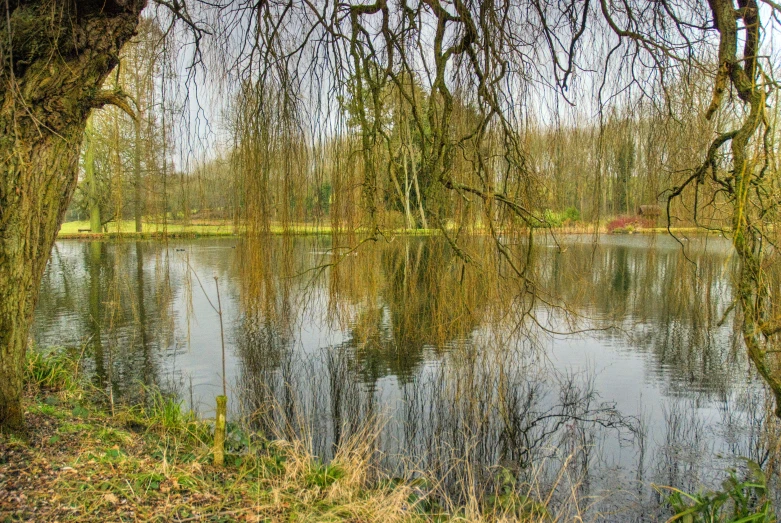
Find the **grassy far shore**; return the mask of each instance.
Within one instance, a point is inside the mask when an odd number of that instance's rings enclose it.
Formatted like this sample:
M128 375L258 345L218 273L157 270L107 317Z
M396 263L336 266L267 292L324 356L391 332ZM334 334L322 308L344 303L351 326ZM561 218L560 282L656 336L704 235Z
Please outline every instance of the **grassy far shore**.
M532 501L532 495L499 496L488 508L471 502L458 507L443 501L429 481L385 477L369 464L371 433L363 433L340 447L331 463L325 465L300 442L270 441L234 427L229 432L225 467L213 466L211 452L213 424L183 412L176 401L151 390L144 406L110 406L103 395L79 378L79 366L65 353L32 353L27 359L25 405L29 433L24 436L0 435L0 521L181 521L342 521L361 522L490 521L545 522L559 520L550 516L543 503Z
M142 233L135 233L135 222L131 220L124 220L120 222L114 222L107 224L105 233L93 233L89 231L90 227L89 222L83 221L73 221L63 223L58 234L58 239L97 239L110 238L119 236L133 238L153 238L166 236L171 237L227 236L234 236L236 232L231 222L219 223L215 222L205 223L194 223L189 225L153 223L144 222Z
M106 233L89 233L89 221L73 221L63 223L58 234L58 239L110 239L120 237L130 239L221 237L242 235L244 231L243 226L235 227L230 221L194 221L189 224L145 222L141 233L135 232L135 223L131 220L109 223ZM316 235L331 235L334 229L329 225L294 223L286 226L272 224L269 231L273 234ZM609 232L604 223L595 229L593 224L579 222L572 225L550 228L557 234L588 234ZM398 229L390 232L395 235L422 236L438 235L440 231L436 229ZM649 233L668 233L667 227L644 227L628 230L614 231L622 234ZM669 230L676 234L684 234L703 233L708 231L695 227L674 227Z
M237 227L228 221L221 222L215 221L194 221L189 224L173 223L166 224L145 222L141 233L135 233L135 222L128 220L124 220L118 223L112 223L107 226L107 231L103 233L93 233L88 231L90 223L82 221L67 222L63 223L58 234L58 239L94 239L115 238L120 236L124 238L145 238L180 237L184 238L236 236L244 233L245 228L241 226ZM322 225L302 223L293 223L286 226L272 224L270 228L271 234L318 235L332 234L333 228L329 225ZM436 234L440 231L433 229L394 230L394 233L412 235L429 235Z

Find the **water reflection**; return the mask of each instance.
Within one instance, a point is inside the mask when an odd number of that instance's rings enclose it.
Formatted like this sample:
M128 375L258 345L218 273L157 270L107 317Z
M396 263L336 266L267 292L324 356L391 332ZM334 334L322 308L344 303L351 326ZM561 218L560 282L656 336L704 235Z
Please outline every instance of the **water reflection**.
M166 276L166 262L157 258L161 252L145 251L151 244L143 243L106 245L100 241L80 244L56 245L42 283L38 312L35 319L34 335L45 343L73 345L83 350L86 361L98 386L123 394L142 385L157 383L159 376L159 355L170 347L173 330L171 313L178 284Z
M739 332L722 319L731 302L733 262L726 242L713 238L690 240L685 249L668 237L610 237L567 237L559 243L537 241L525 284L488 269L498 263L489 241L477 239L469 252L485 252L485 259L462 260L442 238L394 238L349 252L349 239L324 237L124 243L58 242L43 283L34 334L39 343L83 344L97 385L131 399L142 385L158 384L175 389L205 415L221 387L218 320L206 297L215 299L212 275L219 277L228 332L231 409L271 437L305 437L324 458L373 419L379 423L378 458L389 470L411 465L439 474L451 489L493 489L500 469L519 481L558 481L558 504L569 505L573 488L597 512L619 520L652 520L662 509L651 482L695 491L702 484L715 485L729 465L739 466L743 455L775 471L779 437L778 424L769 417L765 394L746 361ZM574 337L556 334L573 330L583 331Z

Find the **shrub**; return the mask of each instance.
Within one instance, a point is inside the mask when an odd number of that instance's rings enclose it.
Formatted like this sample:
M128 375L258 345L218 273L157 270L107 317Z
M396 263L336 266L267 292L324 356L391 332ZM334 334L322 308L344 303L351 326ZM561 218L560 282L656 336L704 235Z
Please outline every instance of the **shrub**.
M539 228L553 228L571 225L576 222L580 221L580 213L578 209L574 207L568 207L565 211L561 212L554 211L548 208L543 211L543 215L541 220L537 219L532 223L532 227Z
M564 219L562 213L555 212L550 209L545 209L543 216L545 222L544 226L549 227L560 227Z
M607 231L610 233L630 233L638 229L645 228L652 228L654 224L654 221L637 216L625 216L619 216L612 220L607 225Z
M576 207L570 207L566 208L563 214L564 220L567 220L571 222L576 222L580 221L581 217L580 212Z

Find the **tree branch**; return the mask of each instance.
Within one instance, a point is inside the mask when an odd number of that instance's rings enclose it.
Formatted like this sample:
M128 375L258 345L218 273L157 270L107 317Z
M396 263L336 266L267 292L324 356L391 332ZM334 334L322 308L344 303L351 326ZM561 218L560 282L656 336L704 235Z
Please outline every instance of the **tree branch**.
M134 101L129 95L120 90L101 90L96 94L91 103L91 107L96 108L101 108L107 105L114 105L130 116L134 121L138 118L128 102L128 100Z

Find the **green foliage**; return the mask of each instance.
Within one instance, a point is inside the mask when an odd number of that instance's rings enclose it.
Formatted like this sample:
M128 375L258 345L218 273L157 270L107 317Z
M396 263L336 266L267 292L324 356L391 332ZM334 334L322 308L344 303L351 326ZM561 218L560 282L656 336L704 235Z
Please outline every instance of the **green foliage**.
M72 412L72 416L75 418L88 418L89 416L89 410L81 405L77 405L73 408Z
M507 514L511 514L524 520L537 521L547 521L550 515L545 505L524 494L518 492L517 486L517 479L511 471L505 468L501 468L497 480L498 486L496 494L492 495L488 498L488 505L495 511Z
M235 453L248 451L251 443L251 435L246 429L235 423L228 422L226 428L225 451Z
M777 519L771 503L767 496L768 489L765 475L757 463L747 460L748 477L742 481L738 479L735 471L730 471L729 478L722 483L722 489L714 492L691 494L667 487L672 493L666 498L674 513L671 522L692 523L775 523Z
M560 227L563 222L563 214L553 211L550 209L545 209L543 215L544 221L546 226L551 227Z
M284 456L280 454L269 454L260 458L260 464L265 476L266 477L270 477L283 475L285 471L285 462L286 460Z
M88 459L101 463L118 463L123 461L126 457L126 453L117 446L107 449L103 452L98 452L96 453L90 452L86 455Z
M186 429L186 423L188 416L182 412L182 401L172 396L164 394L158 388L148 388L146 391L148 395L146 405L137 407L137 412L148 422L149 426L168 431L177 431Z
M159 490L161 483L165 481L165 476L156 472L148 472L137 475L135 483L137 488L143 491L150 490Z
M544 209L542 220L532 224L533 227L540 228L554 228L571 225L581 220L580 211L576 208L571 206L567 208L562 212L554 211L551 209Z
M305 481L308 487L312 487L316 486L322 488L326 488L333 484L336 481L344 477L345 473L343 469L337 465L333 464L326 465L321 463L315 462L309 472L305 477Z
M571 222L577 222L581 220L581 216L580 211L575 207L571 206L566 208L563 214L564 220L568 220Z
M165 394L157 388L146 388L147 400L144 405L138 405L130 409L130 412L146 425L148 430L163 435L176 437L180 443L188 443L194 445L209 444L212 440L211 430L208 424L200 422L192 411L185 412L182 408L182 401L169 394Z
M64 352L59 350L42 351L30 350L27 354L27 360L25 368L25 382L41 389L56 390L71 390L76 386L75 379L77 363Z
M183 428L186 422L187 417L182 411L182 401L178 400L171 396L165 395L160 390L154 390L151 399L152 400L146 411L150 421L157 424L165 430L178 430Z

